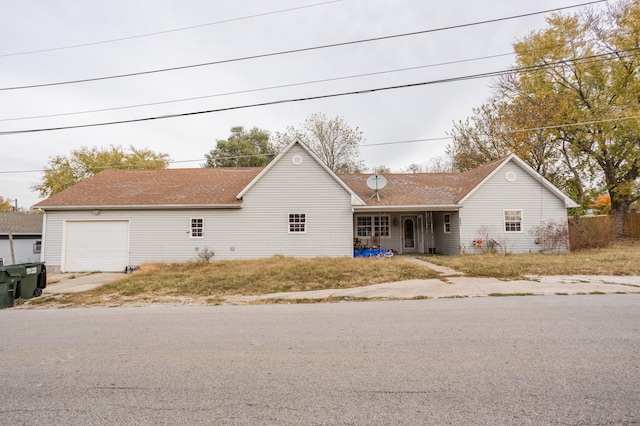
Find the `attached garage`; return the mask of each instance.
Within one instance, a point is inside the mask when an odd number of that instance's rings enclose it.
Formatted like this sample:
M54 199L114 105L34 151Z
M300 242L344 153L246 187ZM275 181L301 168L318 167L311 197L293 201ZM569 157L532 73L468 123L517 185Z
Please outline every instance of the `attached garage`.
M65 221L65 229L64 234L65 238L62 263L61 268L63 272L89 272L93 271L114 272L124 271L128 264L129 240L129 222L125 220L93 220L89 221Z

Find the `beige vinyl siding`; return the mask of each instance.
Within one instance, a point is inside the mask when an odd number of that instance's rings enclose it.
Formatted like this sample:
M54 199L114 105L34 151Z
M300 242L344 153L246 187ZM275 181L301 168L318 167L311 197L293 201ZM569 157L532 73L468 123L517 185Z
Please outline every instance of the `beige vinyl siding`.
M460 249L469 252L481 252L472 246L472 241L477 238L492 239L501 244L496 248L501 252L517 253L536 252L540 250L540 246L535 244L535 237L532 233L535 227L548 220L553 220L563 224L567 224L567 215L564 201L541 184L539 180L528 174L512 161L505 165L472 195L465 203L461 211L460 230L461 240ZM506 232L504 228L504 210L522 210L522 232ZM516 178L513 182L507 180L506 175L511 172L515 174Z
M48 270L51 272L58 272L55 267L59 268L61 264L62 250L63 218L66 213L60 212L46 212L43 216L43 228L41 260L46 262Z
M351 195L341 186L299 146L295 146L257 182L245 196L242 208L218 209L113 210L101 210L97 216L90 211L47 212L45 216L46 224L46 239L43 243L43 258L53 272L61 265L63 245L63 224L65 220L129 220L129 261L132 266L151 261L170 262L198 260L198 251L207 248L215 252L214 260L269 257L278 254L301 257L328 256L352 256L352 232ZM290 213L306 213L306 233L288 233L288 219ZM195 218L203 218L203 238L191 238L191 220ZM291 157L296 154L302 156L303 162L296 167L291 161Z
M350 194L319 164L302 148L296 144L244 195L242 211L235 218L236 256L247 257L263 257L277 254L302 257L325 256L352 256L353 240L353 231ZM288 233L288 221L290 213L306 213L306 233ZM292 158L297 155L303 159L300 165L293 164Z
M434 225L435 246L438 254L450 255L459 254L460 250L460 239L459 235L460 227L460 214L456 211L452 211L448 212L433 212ZM450 232L444 233L444 216L449 214L450 220Z

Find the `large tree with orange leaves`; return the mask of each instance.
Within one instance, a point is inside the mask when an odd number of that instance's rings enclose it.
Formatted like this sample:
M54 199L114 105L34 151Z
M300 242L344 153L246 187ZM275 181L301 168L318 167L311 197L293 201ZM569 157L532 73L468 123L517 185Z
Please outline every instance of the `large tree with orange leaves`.
M461 164L469 145L468 141L489 140L497 147L495 156L510 151L519 155L540 172L586 206L592 193L604 190L609 194L617 235L623 235L625 218L631 204L640 198L640 0L624 0L597 11L589 10L573 15L554 14L547 21L547 27L528 35L514 45L517 60L514 72L500 80L496 86L493 102L475 111L475 115L470 121L458 123L453 132L454 140L448 151L457 166Z

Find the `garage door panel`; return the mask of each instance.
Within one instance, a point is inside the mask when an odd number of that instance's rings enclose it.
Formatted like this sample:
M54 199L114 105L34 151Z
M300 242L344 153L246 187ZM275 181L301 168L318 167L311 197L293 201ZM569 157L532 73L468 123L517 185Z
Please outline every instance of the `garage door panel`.
M128 262L129 226L128 221L71 221L66 223L65 271L69 272L92 271L123 271Z

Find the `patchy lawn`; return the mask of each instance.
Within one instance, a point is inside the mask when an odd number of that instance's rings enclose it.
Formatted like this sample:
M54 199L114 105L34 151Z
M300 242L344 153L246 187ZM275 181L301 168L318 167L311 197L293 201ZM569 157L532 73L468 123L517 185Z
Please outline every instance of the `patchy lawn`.
M255 295L282 292L350 288L380 283L417 279L439 278L438 274L426 266L401 257L379 259L373 258L322 258L304 259L276 256L267 259L251 260L176 263L172 264L156 263L142 264L140 270L119 280L90 291L53 298L49 297L30 299L30 304L39 305L53 304L71 306L102 304L120 304L126 302L155 302L176 301L218 304L225 296L238 295Z
M614 275L618 276L631 275L640 275L640 240L634 239L628 239L615 242L612 246L606 248L592 249L577 252L550 254L471 254L455 256L430 256L421 258L432 263L452 268L469 276L505 278L510 279L519 279L526 275Z
M382 259L368 258L324 258L302 259L276 256L268 259L238 261L190 262L170 264L150 263L142 265L140 270L119 280L87 292L35 298L25 302L31 306L50 306L66 307L99 305L118 306L127 303L172 303L219 304L224 302L226 297L237 295L255 295L281 292L349 288L381 283L417 279L440 278L436 272L414 260L402 256ZM482 254L451 256L417 256L425 261L449 267L470 276L489 276L507 279L519 279L526 275L640 275L640 240L625 240L603 249L594 249L572 253L550 254Z

